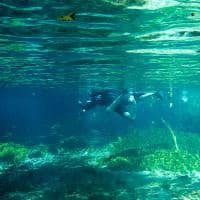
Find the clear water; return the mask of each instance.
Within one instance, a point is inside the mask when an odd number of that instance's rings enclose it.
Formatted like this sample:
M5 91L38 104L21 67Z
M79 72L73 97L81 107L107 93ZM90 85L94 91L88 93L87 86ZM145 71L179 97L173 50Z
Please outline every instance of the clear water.
M159 199L200 199L200 100L200 0L147 0L143 1L119 0L58 0L46 0L42 1L34 0L0 0L0 7L0 148L0 199L13 200L19 199L56 200L87 199L91 200L106 199L150 200ZM154 99L140 103L137 108L137 117L135 121L131 122L114 113L106 113L104 108L96 108L86 113L81 113L77 100L86 98L88 92L92 89L103 89L105 88L120 89L131 88L135 91L162 91L164 95L164 102L159 102ZM75 20L69 21L62 21L58 18L71 12L76 12Z
M91 85L101 87L110 86L145 87L162 88L169 87L170 83L173 87L199 87L199 39L200 35L199 30L199 1L173 1L169 0L157 1L150 0L146 5L135 7L130 5L118 6L99 0L99 1L26 1L1 1L1 83L4 85L15 86L19 85L57 87L57 86L68 87L91 87ZM76 20L71 22L64 22L56 19L61 15L71 11L77 12ZM190 15L195 12L195 16Z

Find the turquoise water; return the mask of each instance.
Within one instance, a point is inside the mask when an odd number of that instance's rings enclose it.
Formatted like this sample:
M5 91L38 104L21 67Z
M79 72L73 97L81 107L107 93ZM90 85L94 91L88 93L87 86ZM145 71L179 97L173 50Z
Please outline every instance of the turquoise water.
M66 87L71 87L71 85L78 87L90 87L91 85L100 87L111 86L153 88L164 88L172 86L175 87L199 87L199 39L200 35L199 31L199 22L200 18L198 1L156 1L151 0L142 6L137 6L130 4L114 5L108 2L101 0L97 1L23 1L1 1L1 48L1 83L4 85L29 85L33 86L38 85L55 87L59 86ZM57 20L60 15L65 15L72 11L76 12L76 20L69 22ZM190 15L194 12L194 16Z
M200 55L200 0L81 0L43 0L0 0L0 140L0 200L141 200L200 200ZM114 113L107 113L103 107L98 107L85 113L82 113L77 101L87 99L89 90L104 89L131 89L135 91L160 91L163 96L163 101L153 98L136 105L136 117L135 121L129 121ZM63 21L59 16L65 16L72 12L76 13L74 19Z

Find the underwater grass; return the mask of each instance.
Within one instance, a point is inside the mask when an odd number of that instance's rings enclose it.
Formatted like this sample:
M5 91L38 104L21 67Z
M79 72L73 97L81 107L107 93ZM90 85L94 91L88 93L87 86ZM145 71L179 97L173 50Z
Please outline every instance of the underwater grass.
M99 163L99 167L104 167L115 170L131 170L142 171L147 170L151 171L158 170L164 170L176 172L191 171L200 171L200 156L199 152L200 137L196 134L191 134L187 133L179 132L174 133L178 139L179 143L178 150L175 144L174 146L174 141L168 131L164 129L153 129L149 130L129 130L130 134L122 138L118 138L118 140L107 146L110 151L110 155L106 158L101 159ZM188 143L188 138L190 139ZM196 149L196 151L193 150Z
M161 170L159 169L170 171L178 172L187 171L191 171L195 170L196 171L200 171L200 156L197 154L191 154L185 151L163 150L156 150L153 154L145 155L140 165L141 169L146 170Z
M151 149L156 150L154 149L159 149L163 148L170 149L174 147L173 143L166 130L162 129L147 129L149 130L143 129L129 129L128 133L123 137L124 138L120 137L114 142L109 145L110 151L113 153L123 152L128 150L131 149L143 149L143 150L147 149Z
M107 148L109 148L110 152L114 154L115 153L126 151L129 149L140 149L147 150L152 149L150 150L163 149L177 149L171 136L168 129L157 129L151 128L153 129L131 129L130 128L125 137L120 137L114 142L110 144ZM199 134L186 132L178 131L173 130L174 133L179 144L178 145L179 150L182 150L187 151L191 153L195 153L200 154L200 138Z
M185 151L180 151L165 149L160 149L150 153L147 150L144 155L139 155L139 154L135 156L134 155L124 156L113 155L113 156L102 160L99 165L114 170L126 170L147 171L164 170L168 171L179 172L191 171L195 170L196 171L200 171L200 156L197 154L191 154Z

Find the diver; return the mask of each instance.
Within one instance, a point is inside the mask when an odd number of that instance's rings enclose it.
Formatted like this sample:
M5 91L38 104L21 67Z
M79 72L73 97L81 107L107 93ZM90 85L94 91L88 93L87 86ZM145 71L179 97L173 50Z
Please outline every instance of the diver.
M122 91L113 89L105 89L103 90L92 90L89 94L86 101L85 102L79 101L79 105L80 105L83 112L85 112L99 105L100 106L104 106L106 107L106 111L111 112L115 112L119 114L121 116L126 118L130 120L135 120L136 116L136 107L138 102L149 97L155 97L161 100L163 100L163 99L162 95L158 92L146 92L148 93L142 92L136 92L125 90Z

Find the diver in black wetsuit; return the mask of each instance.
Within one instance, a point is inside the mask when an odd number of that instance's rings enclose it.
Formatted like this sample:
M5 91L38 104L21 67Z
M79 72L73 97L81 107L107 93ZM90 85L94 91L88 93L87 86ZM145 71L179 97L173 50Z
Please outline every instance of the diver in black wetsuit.
M87 101L83 103L83 102L79 101L79 103L81 107L83 112L84 112L93 108L98 105L103 106L105 106L107 111L111 111L116 112L122 116L131 120L134 120L136 117L136 106L139 101L148 97L153 96L157 97L161 100L163 99L161 94L158 92L147 92L149 93L141 92L135 92L124 90L122 92L118 90L110 89L106 89L104 90L93 90L89 95Z

